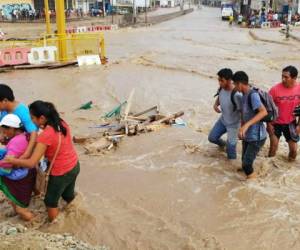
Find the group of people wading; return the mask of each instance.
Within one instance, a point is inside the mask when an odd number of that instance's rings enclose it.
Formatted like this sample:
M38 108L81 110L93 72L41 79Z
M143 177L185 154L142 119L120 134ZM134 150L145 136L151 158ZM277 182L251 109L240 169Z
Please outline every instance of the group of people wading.
M28 208L32 196L38 193L35 189L37 167L46 165L40 162L47 162L46 167L51 165L50 177L44 199L45 204L47 208L49 220L53 221L59 213L58 204L61 197L68 204L75 198L75 182L80 171L80 167L77 154L72 143L71 131L68 125L60 116L53 104L45 101L36 101L27 106L15 100L14 94L11 88L4 84L0 84L0 114L1 142L4 146L0 151L0 189L9 201L16 213L23 219L29 221L35 216ZM269 158L275 156L279 143L280 138L283 134L289 147L289 161L295 161L297 154L297 144L299 140L300 126L296 118L300 115L300 108L296 109L300 104L300 86L297 82L298 70L293 66L287 66L282 71L282 81L273 86L268 92L252 87L249 83L248 75L244 71L239 71L233 74L232 70L227 68L222 69L217 73L220 86L214 106L214 110L221 115L210 132L208 138L210 142L216 144L220 147L226 147L227 157L231 160L237 160L237 152L236 148L238 139L242 140L242 170L248 179L256 178L253 166L256 156L265 143L268 133L270 140ZM227 132L227 141L220 138Z
M70 203L75 197L74 191L76 179L80 171L80 167L77 154L72 143L72 139L70 129L68 125L59 115L54 105L51 103L39 100L32 103L28 107L22 103L15 100L14 94L11 88L4 84L0 84L0 111L1 143L5 146L0 151L0 189L9 201L15 212L24 220L29 221L33 219L35 215L28 208L32 196L38 192L35 188L37 168L44 166L46 161L46 168L51 164L51 170L46 192L45 193L44 202L47 208L49 220L53 221L59 213L58 204L61 196L66 203Z
M220 87L218 91L216 100L214 104L214 110L221 115L210 132L208 138L210 142L216 144L220 147L226 147L227 156L229 160L237 160L237 155L236 148L238 139L242 140L242 168L237 169L245 172L247 179L252 179L257 177L253 168L253 164L259 151L264 145L269 134L270 141L269 157L275 156L278 148L280 138L283 135L289 147L289 153L288 157L289 161L295 161L297 154L297 142L299 141L300 127L299 122L296 117L300 115L298 106L300 105L300 85L297 81L298 71L294 66L287 66L282 71L282 78L281 82L274 85L268 92L252 87L249 83L248 75L244 71L239 71L233 74L232 70L227 68L221 69L217 74ZM224 141L221 137L227 132L227 141Z

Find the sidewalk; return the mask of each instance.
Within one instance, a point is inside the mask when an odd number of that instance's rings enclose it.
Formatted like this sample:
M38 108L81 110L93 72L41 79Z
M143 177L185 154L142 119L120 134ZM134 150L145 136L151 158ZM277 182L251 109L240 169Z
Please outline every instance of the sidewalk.
M282 29L278 28L271 28L269 29L249 29L249 35L255 40L263 42L267 42L271 43L282 44L286 45L289 44L285 37L285 34L283 34L280 32L278 32Z
M295 40L300 42L300 27L293 27L290 32L290 37L294 39Z

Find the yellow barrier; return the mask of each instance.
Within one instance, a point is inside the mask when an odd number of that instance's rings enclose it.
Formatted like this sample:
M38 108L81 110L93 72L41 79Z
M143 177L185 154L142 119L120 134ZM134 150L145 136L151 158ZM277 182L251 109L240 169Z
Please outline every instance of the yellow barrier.
M78 55L92 55L99 54L102 62L104 63L106 61L105 42L103 33L76 33L72 34L69 34L65 36L64 40L67 46L65 57L61 61L65 62L69 61L76 60ZM58 49L60 39L59 39L57 34L45 34L44 36L38 39L28 40L0 41L0 48L30 47L56 46Z

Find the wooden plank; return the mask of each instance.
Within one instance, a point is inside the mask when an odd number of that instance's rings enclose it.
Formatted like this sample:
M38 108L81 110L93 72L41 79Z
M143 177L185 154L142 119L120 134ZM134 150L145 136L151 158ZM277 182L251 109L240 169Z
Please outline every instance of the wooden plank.
M24 65L14 66L14 69L38 69L47 68L53 65L54 64L44 64L40 65Z
M127 135L129 131L128 126L128 116L131 108L132 102L133 97L135 92L135 89L132 89L132 90L127 101L127 103L124 115L125 131L126 135Z
M131 89L133 90L131 91L127 101L127 104L125 109L124 118L125 122L127 119L131 108L132 102L132 101L135 91L135 89Z
M185 112L181 111L179 112L178 112L172 115L166 117L157 121L153 122L153 124L166 123L170 122L172 120L184 115L184 113Z
M158 114L158 108L159 107L155 106L153 107L152 107L141 112L137 113L132 116L137 117L138 117L142 115L152 111L155 110L156 110Z
M70 61L72 62L61 63L48 67L49 70L61 68L71 66L73 66L77 64L77 61Z
M142 122L146 121L148 118L143 117L141 118L133 116L128 116L128 120L130 120Z

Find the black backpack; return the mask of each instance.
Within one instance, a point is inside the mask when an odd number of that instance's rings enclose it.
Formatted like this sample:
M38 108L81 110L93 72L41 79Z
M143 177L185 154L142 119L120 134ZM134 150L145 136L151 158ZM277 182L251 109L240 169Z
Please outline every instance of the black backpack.
M237 105L234 99L234 97L237 92L236 90L232 90L230 98L231 100L231 102L233 106L233 111L234 113L237 109ZM217 92L214 96L215 97L219 96L220 92L222 89L221 87L220 87Z
M271 122L275 121L278 117L278 109L274 102L272 97L269 93L258 88L252 88L248 96L248 100L247 101L249 106L253 111L253 106L251 100L251 95L254 93L258 93L261 101L262 103L265 107L268 113L261 121L262 122Z

